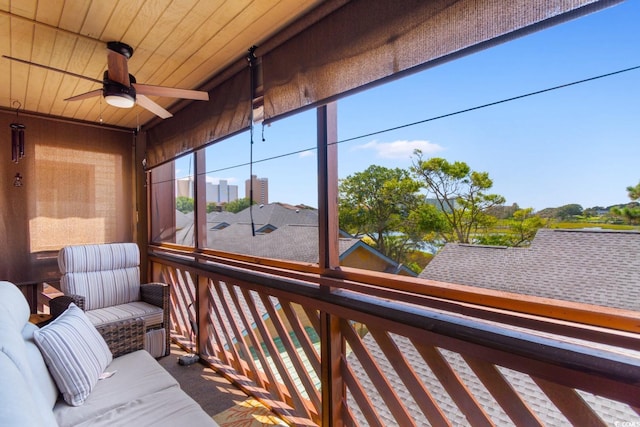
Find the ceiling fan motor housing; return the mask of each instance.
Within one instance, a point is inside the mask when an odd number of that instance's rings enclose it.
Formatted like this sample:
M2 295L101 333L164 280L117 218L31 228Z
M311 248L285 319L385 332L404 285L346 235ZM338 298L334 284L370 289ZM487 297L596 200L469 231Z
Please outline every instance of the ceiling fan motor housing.
M105 71L103 81L103 95L109 104L120 107L129 108L135 103L136 97L136 93L135 89L132 85L128 87L110 79L109 80L108 71ZM129 76L131 83L136 83L135 77L129 73ZM116 102L110 102L110 99L113 99L116 98ZM123 103L118 102L117 98L121 98Z
M109 41L111 42L107 42L107 48L110 50L123 55L124 56L128 59L130 59L133 54L133 48L125 43L113 41Z

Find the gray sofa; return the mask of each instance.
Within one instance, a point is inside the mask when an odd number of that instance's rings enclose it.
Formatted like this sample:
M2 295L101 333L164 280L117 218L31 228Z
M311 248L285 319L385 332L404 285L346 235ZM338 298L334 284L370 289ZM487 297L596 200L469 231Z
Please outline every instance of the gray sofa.
M174 426L178 425L199 426L217 426L194 400L181 390L175 379L169 375L149 353L142 349L114 357L100 332L118 329L118 321L99 330L94 327L79 308L73 305L58 318L41 329L29 322L30 311L26 300L18 288L10 282L0 281L0 392L0 426ZM142 319L137 319L138 334L144 335L144 324ZM99 379L105 373L112 373L110 377ZM67 384L84 381L85 385Z

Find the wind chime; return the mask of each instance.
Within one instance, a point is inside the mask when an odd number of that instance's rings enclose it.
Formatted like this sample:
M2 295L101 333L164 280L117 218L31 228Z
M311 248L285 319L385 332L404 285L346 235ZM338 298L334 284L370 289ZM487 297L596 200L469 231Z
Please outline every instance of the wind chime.
M26 126L18 122L18 114L21 107L20 102L16 100L12 104L17 105L16 112L16 122L10 124L11 132L11 139L12 161L17 164L25 155L25 142L24 131ZM18 187L22 186L22 176L17 172L14 178L14 186Z

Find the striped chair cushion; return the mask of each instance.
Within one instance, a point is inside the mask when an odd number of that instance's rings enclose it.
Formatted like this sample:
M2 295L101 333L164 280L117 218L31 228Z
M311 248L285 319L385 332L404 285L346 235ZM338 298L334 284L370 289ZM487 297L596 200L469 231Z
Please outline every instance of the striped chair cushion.
M115 243L110 244L85 245L64 247L58 254L58 262L61 273L61 289L65 294L85 296L85 310L91 310L140 300L140 274L139 270L140 254L136 243Z
M102 308L85 312L90 321L95 325L100 325L113 322L115 321L140 317L144 320L145 326L147 328L162 324L163 320L163 309L159 307L140 301Z
M100 376L112 360L112 354L105 341L86 316L84 312L72 303L67 310L50 324L34 332L34 339L42 354L53 378L64 399L69 405L76 406L82 405L96 384Z

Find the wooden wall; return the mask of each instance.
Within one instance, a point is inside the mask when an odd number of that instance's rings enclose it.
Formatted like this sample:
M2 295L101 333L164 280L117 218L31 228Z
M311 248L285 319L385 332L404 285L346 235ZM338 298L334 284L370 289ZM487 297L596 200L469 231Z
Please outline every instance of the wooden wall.
M52 280L59 277L56 257L60 247L69 244L98 243L122 241L136 241L135 214L136 180L133 173L134 139L132 132L105 128L98 126L77 124L0 110L0 203L2 214L0 221L0 279L15 282ZM14 163L11 157L11 132L10 125L13 121L25 124L25 157ZM17 172L23 177L23 186L16 188L13 184Z

